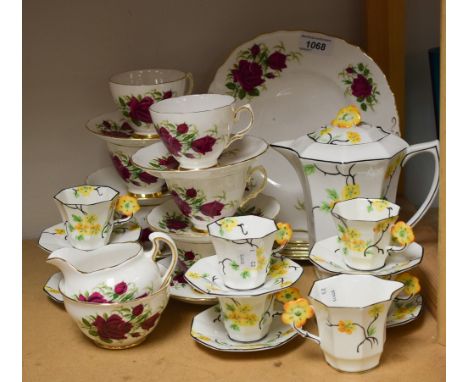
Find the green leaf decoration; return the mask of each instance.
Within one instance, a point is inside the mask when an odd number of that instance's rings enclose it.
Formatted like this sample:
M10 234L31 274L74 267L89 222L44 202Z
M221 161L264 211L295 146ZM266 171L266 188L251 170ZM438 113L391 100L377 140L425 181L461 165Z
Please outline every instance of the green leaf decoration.
M97 332L94 330L88 330L88 332L91 336L96 337L99 335L98 332Z
M234 261L233 260L230 264L231 268L236 271L239 270L239 264L238 264Z
M89 328L91 327L91 324L84 318L82 318L82 321L85 326Z
M364 71L365 68L363 63L359 63L358 66L359 71L362 71L360 72Z
M227 310L231 311L235 311L235 309L234 305L230 304L226 304L225 307Z
M246 271L241 272L241 277L244 279L246 279L250 277L250 272L248 270L244 270Z
M307 176L310 175L314 174L316 170L316 166L313 164L311 165L304 165L304 171Z
M337 191L335 190L337 189L326 189L327 194L329 198L335 201L339 199L339 196Z
M126 107L126 104L122 97L118 97L120 98L118 99L120 104L122 107Z
M79 241L85 240L84 239L84 235L82 234L79 235L75 238Z
M258 88L255 88L248 93L251 96L259 96L260 94L260 90L259 92Z
M329 203L328 203L324 201L323 201L321 206L320 208L322 211L329 212L331 211L331 207L330 207Z
M361 103L360 105L362 110L365 111L367 111L367 105L365 103Z
M368 328L367 332L368 336L373 336L376 332L376 328L377 327L373 326L369 328Z
M244 89L240 89L238 95L239 99L241 99L241 100L245 98L246 94L246 93Z
M366 67L363 71L363 75L366 76L369 74L369 71Z
M367 206L367 210L368 212L372 212L373 210L372 204L371 204Z
M80 216L73 214L72 217L73 221L78 222L82 222L82 218Z
M240 329L239 325L235 324L232 324L230 325L231 329L232 329L236 331L240 331Z
M339 224L338 227L339 232L344 233L345 233L345 227Z

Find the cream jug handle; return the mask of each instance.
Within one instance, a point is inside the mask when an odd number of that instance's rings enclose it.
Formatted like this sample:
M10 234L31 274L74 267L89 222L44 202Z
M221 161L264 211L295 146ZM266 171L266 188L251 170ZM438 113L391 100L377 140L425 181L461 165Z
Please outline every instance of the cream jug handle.
M299 335L307 339L309 339L320 345L321 341L320 337L315 335L311 333L310 332L298 327L293 323L291 326Z
M248 170L247 175L246 183L247 185L252 178L255 172L259 172L262 176L262 182L259 187L251 191L245 196L241 199L240 207L243 207L247 202L256 197L263 191L267 184L268 179L266 170L263 166L259 165Z
M243 138L246 133L250 130L253 125L254 119L254 114L250 104L245 104L237 109L234 113L234 120L237 121L239 120L239 116L242 111L248 111L250 115L250 120L246 128L236 133L231 135L225 147L225 149L228 147L235 141Z
M168 246L171 252L171 262L166 272L162 277L161 289L165 287L170 283L172 274L175 269L178 259L178 253L177 248L174 242L171 237L164 233L158 232L154 232L150 234L149 239L153 244L152 251L149 251L153 261L156 261L157 254L159 253L160 242L162 241L164 243Z
M187 92L186 90L185 94L188 95L192 94L194 84L193 77L192 73L188 72L187 74L186 72L186 78L185 76L186 82L186 89L188 86Z
M413 216L408 220L407 224L414 227L425 214L431 205L437 193L439 186L439 141L437 140L428 142L422 143L409 146L407 150L406 154L401 163L402 168L406 164L408 160L415 156L419 154L425 153L429 153L433 155L434 159L434 174L432 184L428 194L426 198L422 204Z

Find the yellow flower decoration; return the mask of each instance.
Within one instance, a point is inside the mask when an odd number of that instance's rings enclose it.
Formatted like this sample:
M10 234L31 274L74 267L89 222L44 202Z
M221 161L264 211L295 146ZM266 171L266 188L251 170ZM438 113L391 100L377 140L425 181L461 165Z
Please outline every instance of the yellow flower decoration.
M340 109L335 119L331 121L331 124L340 128L349 128L355 126L359 124L361 120L361 116L358 108L354 105L350 105L350 106Z
M265 266L266 262L266 258L264 255L264 248L262 247L260 247L256 249L256 264L257 262L256 269L257 271L262 270Z
M332 132L332 129L328 127L329 128L324 128L319 131L320 136L322 136L328 134Z
M298 288L292 287L290 287L276 293L276 299L282 303L287 303L287 302L296 300L302 297Z
M225 304L223 308L223 314L224 318L232 321L231 328L232 325L243 326L254 326L258 324L259 319L257 315L252 312L252 307L249 305L241 305Z
M371 200L371 209L374 209L380 212L384 210L389 207L390 203L386 200L382 199Z
M140 205L139 207L138 201L135 197L128 195L124 195L119 197L116 207L116 211L122 215L129 216L134 214L138 211L140 210Z
M55 230L55 234L59 235L63 235L65 234L65 230L60 228L56 228Z
M203 341L211 342L212 340L211 338L204 335L198 332L192 331L191 334L193 337L199 339Z
M290 301L284 304L284 311L281 317L283 323L290 325L294 324L297 327L302 327L309 318L313 317L314 313L312 308L308 302L305 298L300 298L294 301Z
M346 134L348 139L352 144L356 144L360 142L361 140L361 135L359 133L355 132L347 132Z
M80 186L76 188L75 191L76 196L80 195L83 196L88 196L92 193L91 192L95 190L95 187L91 186Z
M220 224L220 229L219 231L221 235L224 235L225 232L230 233L238 224L237 219L235 218L227 217L222 220Z
M348 184L350 185L345 185L342 190L342 198L343 200L347 200L355 198L359 196L361 192L360 191L360 185L358 184Z
M277 244L282 245L284 245L291 239L293 232L291 225L288 223L286 223L281 222L277 224L278 230L275 240Z
M391 218L382 220L374 226L373 230L375 233L379 233L386 230L389 226L390 225L395 221L397 217L393 217Z
M393 317L397 319L401 319L410 314L414 312L415 309L416 311L416 307L417 306L413 305L405 304L407 305L398 306L398 307L392 314Z
M356 325L350 320L340 320L338 323L338 331L344 333L349 334L347 335L354 333L352 332L356 329Z
M387 179L391 177L394 173L398 167L401 163L404 157L404 155L400 154L392 160L387 168L385 175L386 180Z
M195 272L188 272L187 275L187 277L189 277L193 279L200 279L202 277L199 273Z
M399 221L392 227L391 232L392 237L395 241L401 245L408 245L414 242L415 238L414 233L412 229L409 225L402 221Z
M405 285L403 292L407 295L414 295L420 292L421 288L419 281L419 279L411 274L411 273L406 272L396 276L395 280L401 282Z
M379 305L375 305L371 308L370 308L368 312L370 316L375 317L379 315L383 312L384 308L384 306L380 304Z
M270 265L269 274L269 276L273 278L277 278L282 276L286 274L289 266L285 261L280 260L275 262Z

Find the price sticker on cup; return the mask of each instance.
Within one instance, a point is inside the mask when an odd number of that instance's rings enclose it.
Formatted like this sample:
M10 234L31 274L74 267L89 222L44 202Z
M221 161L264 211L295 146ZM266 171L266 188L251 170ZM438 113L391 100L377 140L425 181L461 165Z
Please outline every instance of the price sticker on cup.
M330 39L320 37L316 37L308 35L300 35L299 48L303 50L320 54L324 54L327 55L331 54L333 46L333 41Z

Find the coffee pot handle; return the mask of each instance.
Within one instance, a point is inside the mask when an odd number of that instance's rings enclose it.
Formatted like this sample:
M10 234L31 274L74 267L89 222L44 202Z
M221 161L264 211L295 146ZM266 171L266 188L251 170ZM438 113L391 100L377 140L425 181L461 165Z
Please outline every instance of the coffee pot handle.
M415 156L419 154L428 153L432 154L434 158L434 174L432 184L428 194L424 201L414 215L408 220L407 224L412 227L416 225L419 221L425 214L431 205L437 193L439 186L439 141L437 140L428 142L422 143L409 146L407 150L406 154L401 163L402 168L406 164L408 160Z
M243 138L246 133L252 128L254 120L254 114L250 104L245 104L237 109L234 113L234 120L237 121L239 120L239 116L242 111L247 111L250 115L250 120L247 126L242 130L234 134L231 134L229 138L225 147L225 149L231 145L234 142L238 140Z
M268 180L268 178L266 170L263 166L260 165L249 169L247 173L246 184L248 184L252 178L255 172L259 172L261 174L262 178L262 182L259 187L257 187L242 198L240 205L240 207L243 207L247 202L256 197L263 191L267 184Z
M165 273L162 277L161 289L165 287L170 283L172 274L177 264L178 260L178 253L177 248L174 242L171 237L164 233L160 232L152 232L149 237L149 241L153 243L153 247L151 253L152 260L155 261L159 252L160 246L160 242L165 243L169 248L171 252L171 262L168 268Z
M298 327L293 323L291 326L299 335L307 339L311 340L316 343L320 345L321 341L320 337L311 333L308 331Z

